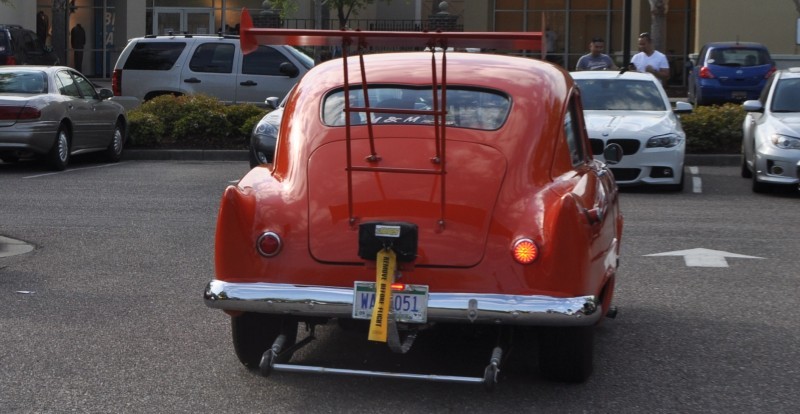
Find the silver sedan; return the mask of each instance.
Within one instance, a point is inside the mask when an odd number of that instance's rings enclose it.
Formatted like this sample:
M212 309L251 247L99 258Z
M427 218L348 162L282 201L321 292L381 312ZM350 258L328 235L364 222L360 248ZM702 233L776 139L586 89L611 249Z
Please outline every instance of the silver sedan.
M741 170L742 177L752 179L752 188L754 192L764 192L776 185L797 186L800 182L800 67L776 71L769 79L758 100L745 101L743 106L747 114L743 123L742 161Z
M28 66L2 66L0 70L0 159L4 162L15 162L22 158L40 157L45 159L49 167L55 170L62 170L66 168L72 155L91 152L102 151L108 161L115 162L121 159L126 136L127 119L125 109L119 104L108 99L114 95L109 89L97 90L92 82L80 73L68 67Z

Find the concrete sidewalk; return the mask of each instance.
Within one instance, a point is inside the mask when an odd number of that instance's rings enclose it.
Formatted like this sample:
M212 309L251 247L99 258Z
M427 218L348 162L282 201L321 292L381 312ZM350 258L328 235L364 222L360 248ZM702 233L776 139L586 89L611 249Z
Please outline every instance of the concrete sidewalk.
M123 159L128 160L192 160L215 161L248 161L248 150L189 150L171 149L167 150L153 149L126 149L123 155ZM741 158L739 154L686 154L685 159L685 165L690 166L734 166L739 165Z

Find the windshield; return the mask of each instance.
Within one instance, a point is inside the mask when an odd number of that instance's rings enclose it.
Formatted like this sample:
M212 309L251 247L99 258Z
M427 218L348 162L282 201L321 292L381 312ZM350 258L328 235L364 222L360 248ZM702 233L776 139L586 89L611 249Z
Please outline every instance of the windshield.
M0 72L0 93L35 94L39 94L46 93L47 89L47 83L45 73L40 71L30 70L5 70Z
M662 111L668 110L660 91L654 82L646 80L611 79L577 79L576 81L579 86L584 110L629 110Z
M800 112L800 99L797 98L800 96L800 78L780 79L775 88L774 95L772 99L771 112Z
M510 107L510 100L508 96L496 91L481 89L463 88L448 86L447 91L447 108L446 125L456 127L492 130L500 128L506 120ZM368 91L370 106L376 108L430 110L434 107L432 87L393 86L371 86ZM323 122L330 126L345 126L344 113L344 92L340 89L329 94L325 99L323 106ZM423 125L434 124L433 115L378 113L373 113L371 123L378 125L394 124ZM365 107L363 90L359 89L350 89L350 107ZM364 125L366 121L365 113L353 113L350 125ZM440 92L438 99L442 100Z

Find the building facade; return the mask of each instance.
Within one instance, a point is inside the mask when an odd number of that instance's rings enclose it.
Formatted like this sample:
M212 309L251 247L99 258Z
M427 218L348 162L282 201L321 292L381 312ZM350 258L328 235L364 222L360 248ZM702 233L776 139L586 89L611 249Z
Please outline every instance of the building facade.
M599 37L606 39L607 51L621 66L623 60L625 3L630 1L630 54L635 53L637 34L650 30L653 21L648 0L450 0L443 9L437 0L396 0L389 2L379 1L349 17L348 26L365 30L426 30L433 18L445 18L452 23L452 30L475 31L548 31L554 40L554 47L548 53L552 60L571 70L580 56L586 52L590 38ZM268 1L258 0L35 0L11 0L13 7L0 3L0 23L16 22L32 29L42 25L42 14L47 19L47 40L70 66L79 66L89 76L108 77L117 57L129 38L152 34L185 33L236 33L240 12L245 6L255 15L271 12ZM664 23L663 52L668 55L672 68L672 76L668 84L677 87L685 85L686 65L689 57L709 41L730 40L754 41L766 44L782 66L797 65L800 2L793 0L766 0L757 4L749 0L669 0ZM296 0L296 9L282 20L284 27L339 28L335 13L318 8L315 0ZM84 45L71 43L78 25L86 32ZM76 65L75 56L82 56L82 65ZM81 55L74 53L78 46L84 49Z

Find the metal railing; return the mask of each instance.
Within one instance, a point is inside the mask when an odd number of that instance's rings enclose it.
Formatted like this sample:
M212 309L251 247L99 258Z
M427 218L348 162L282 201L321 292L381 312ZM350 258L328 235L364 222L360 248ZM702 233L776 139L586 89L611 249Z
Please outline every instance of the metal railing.
M371 31L404 31L408 32L429 31L434 31L463 32L464 28L463 24L458 24L451 21L430 19L428 20L405 20L383 19L350 19L348 22L348 28L356 30ZM285 19L283 22L283 27L289 29L315 29L315 19ZM322 20L322 25L321 29L331 29L335 30L340 28L339 21L335 19Z

